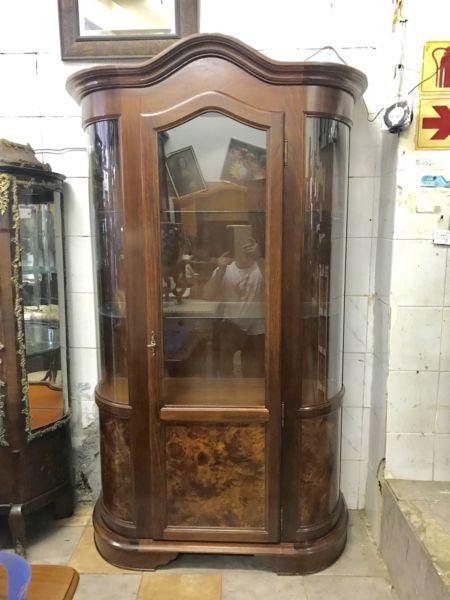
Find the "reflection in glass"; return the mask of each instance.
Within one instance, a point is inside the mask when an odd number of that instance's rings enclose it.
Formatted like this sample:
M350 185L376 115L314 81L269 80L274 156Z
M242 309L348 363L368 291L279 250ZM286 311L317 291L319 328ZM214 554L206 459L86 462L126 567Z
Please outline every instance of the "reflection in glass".
M127 332L124 284L123 225L123 210L120 183L119 149L118 140L118 123L112 120L98 122L89 126L90 142L90 181L95 213L95 254L97 270L97 296L99 316L100 374L99 392L112 401L128 403L127 347L126 342Z
M303 355L303 401L304 405L321 403L331 398L341 390L342 381L345 254L346 226L348 150L349 131L346 125L336 120L309 116L306 121L306 159L304 251L302 265L303 313L303 337L306 351Z
M62 252L56 240L61 234L60 198L59 194L43 187L25 188L20 192L19 201L22 289L24 313L24 327L26 351L26 367L29 385L28 398L31 429L35 429L49 424L61 418L65 413L64 400L67 388L66 373L61 366L66 364L66 346L65 341Z
M79 27L81 37L94 36L140 35L145 34L157 36L176 35L176 0L78 0Z
M164 372L163 394L165 404L241 406L265 405L265 265L266 193L265 166L266 133L215 113L206 113L159 135L160 161L167 166L160 170L161 198L160 227L161 246ZM186 170L191 165L189 174L205 183L196 191L191 191L188 186L172 185L180 180L176 164L169 159L183 150L191 159L182 166ZM180 186L188 190L184 195L179 194ZM235 174L234 180L230 182L229 171Z

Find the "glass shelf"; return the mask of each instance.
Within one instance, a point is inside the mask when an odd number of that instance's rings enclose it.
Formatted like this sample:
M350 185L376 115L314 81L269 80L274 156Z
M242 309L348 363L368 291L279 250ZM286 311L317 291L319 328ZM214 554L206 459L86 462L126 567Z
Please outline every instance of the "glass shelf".
M255 215L262 214L260 215L265 215L267 211L265 210L251 210L253 209L242 210L189 210L174 208L173 211L165 210L160 210L160 214L174 214L178 213L187 214L196 214L200 215L205 214L229 214L246 215L250 214Z
M263 302L259 302L247 303L244 308L241 302L222 302L216 301L194 300L190 301L186 300L180 304L163 302L163 318L190 318L203 319L205 318L224 319L226 314L226 319L247 319L264 320L264 316L265 310ZM246 314L242 316L242 311L245 307Z
M26 275L33 274L47 274L52 275L57 273L56 269L55 267L41 266L23 266L22 264L22 274ZM32 283L28 281L24 283Z

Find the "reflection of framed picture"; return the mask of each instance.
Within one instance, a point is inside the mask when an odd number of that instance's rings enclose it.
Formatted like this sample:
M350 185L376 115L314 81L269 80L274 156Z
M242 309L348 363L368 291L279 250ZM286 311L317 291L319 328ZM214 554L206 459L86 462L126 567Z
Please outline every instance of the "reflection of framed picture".
M201 191L206 190L206 186L192 146L190 146L169 154L166 158L166 165L170 179L177 196L180 197Z
M221 179L225 181L230 181L238 183L266 178L266 149L264 148L231 138L226 155L221 175Z
M151 57L163 50L182 37L198 32L198 0L58 0L61 44L61 55L63 60L95 60L104 58Z

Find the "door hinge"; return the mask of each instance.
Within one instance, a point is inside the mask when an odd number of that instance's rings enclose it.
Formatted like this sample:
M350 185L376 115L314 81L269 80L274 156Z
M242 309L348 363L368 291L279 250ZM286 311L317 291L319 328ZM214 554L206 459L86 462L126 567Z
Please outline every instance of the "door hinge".
M283 507L281 507L280 512L280 528L281 532L283 532L284 520L284 511Z
M287 167L288 163L288 140L286 139L284 139L284 157L283 161L284 167Z
M281 403L281 426L284 427L285 417L285 404L283 403Z

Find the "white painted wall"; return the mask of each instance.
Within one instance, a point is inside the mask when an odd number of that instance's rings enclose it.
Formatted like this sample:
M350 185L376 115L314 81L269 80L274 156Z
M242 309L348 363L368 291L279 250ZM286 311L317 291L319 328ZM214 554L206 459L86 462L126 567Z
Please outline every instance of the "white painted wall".
M344 381L347 391L344 401L342 457L342 487L350 508L364 507L370 443L378 439L371 461L375 470L378 458L384 457L385 399L381 384L386 350L373 331L373 325L386 318L388 301L383 302L381 291L388 280L389 235L378 245L380 231L384 232L383 210L390 207L392 177L381 170L382 146L396 138L380 131L380 118L369 124L364 104L360 101L356 108L351 144L347 278L347 301L345 335ZM394 100L394 65L399 61L401 36L391 33L391 0L317 0L307 5L293 0L279 0L275 5L267 0L201 0L201 31L218 31L236 36L275 59L302 60L324 45L334 45L345 61L365 71L369 79L369 88L365 96L371 115ZM19 142L28 142L36 148L86 147L86 140L80 126L80 109L64 90L67 75L87 64L65 64L60 61L57 4L54 0L3 0L0 6L0 70L3 86L0 96L0 136ZM74 416L73 434L78 474L82 471L96 494L99 484L97 437L87 433L96 430L96 410L93 401L93 391L97 376L94 306L87 177L87 157L84 151L55 154L43 151L42 158L68 177L65 201L68 299L71 364L71 397ZM322 51L316 60L340 61L332 51ZM376 261L382 261L386 263L376 280ZM371 397L378 397L379 408L371 406ZM411 67L417 70L417 64L412 59Z

